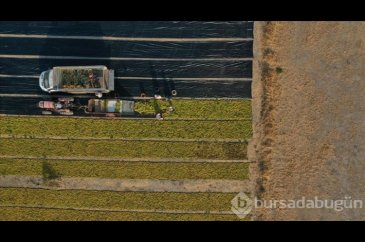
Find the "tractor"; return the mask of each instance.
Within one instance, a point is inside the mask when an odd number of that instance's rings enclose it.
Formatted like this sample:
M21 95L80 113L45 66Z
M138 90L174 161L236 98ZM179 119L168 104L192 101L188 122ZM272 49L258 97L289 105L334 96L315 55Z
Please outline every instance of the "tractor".
M74 98L64 97L62 98L58 98L57 101L41 101L38 103L38 107L42 109L42 114L45 115L59 114L60 115L72 115L74 114L73 109L77 108L77 105L74 104Z

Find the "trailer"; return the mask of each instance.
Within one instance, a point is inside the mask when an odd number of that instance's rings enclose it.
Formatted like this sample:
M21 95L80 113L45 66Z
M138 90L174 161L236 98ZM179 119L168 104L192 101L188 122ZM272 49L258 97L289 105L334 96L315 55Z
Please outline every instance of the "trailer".
M100 98L104 93L108 93L114 90L114 70L109 69L105 66L63 66L61 67L54 67L50 70L42 72L39 79L39 85L42 90L49 93L61 92L73 94L86 94L93 93Z
M99 116L115 117L124 116L128 116L135 115L135 102L130 100L112 99L89 99L88 102L87 108L85 110L86 113Z
M63 97L53 101L40 101L37 106L42 110L42 114L45 115L59 114L60 115L74 115L74 111L79 110L83 110L89 116L119 117L122 116L135 116L135 101L116 99L90 99L87 101L87 105L82 105L78 102L74 102L74 98L70 97Z

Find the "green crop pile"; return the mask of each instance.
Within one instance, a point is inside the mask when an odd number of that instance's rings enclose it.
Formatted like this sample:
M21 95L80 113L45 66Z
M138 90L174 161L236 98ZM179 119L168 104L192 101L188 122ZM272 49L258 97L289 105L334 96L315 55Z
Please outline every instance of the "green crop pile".
M63 88L101 88L100 84L98 74L100 75L99 71L90 69L88 70L78 69L74 69L76 70L62 70L62 78Z

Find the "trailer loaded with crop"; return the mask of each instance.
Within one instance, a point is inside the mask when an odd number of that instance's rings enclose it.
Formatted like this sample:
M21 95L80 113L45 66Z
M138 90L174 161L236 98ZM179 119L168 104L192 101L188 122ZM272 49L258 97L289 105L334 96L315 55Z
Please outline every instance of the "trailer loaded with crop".
M62 92L74 94L79 94L94 93L99 97L101 97L103 93L109 93L110 91L114 91L114 70L109 69L104 66L65 66L61 67L55 67L50 70L42 72L39 79L39 84L42 90L51 93L58 92Z

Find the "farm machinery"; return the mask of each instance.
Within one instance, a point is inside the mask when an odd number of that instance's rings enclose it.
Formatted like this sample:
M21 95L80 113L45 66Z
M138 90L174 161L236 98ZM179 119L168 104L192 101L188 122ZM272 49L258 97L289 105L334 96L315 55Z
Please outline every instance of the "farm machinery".
M73 115L75 110L83 110L87 115L94 116L98 116L115 117L133 115L135 114L134 109L134 101L117 99L89 99L86 105L83 105L75 102L74 98L70 97L63 97L53 101L40 101L37 106L42 109L42 114L45 115L59 114L60 115Z
M163 120L163 115L167 113L171 113L175 111L171 99L166 99L166 101L154 98L150 99L134 100L127 100L114 98L106 99L93 98L89 99L76 100L72 97L62 97L47 101L39 101L38 106L42 111L42 115L65 115L69 116L74 114L79 115L88 116L111 117L127 117L152 118Z
M77 106L74 102L74 98L70 98L66 97L68 98L58 98L57 101L41 101L38 103L38 107L42 109L42 114L45 115L57 114L62 115L72 115L74 114L73 110L77 108Z

